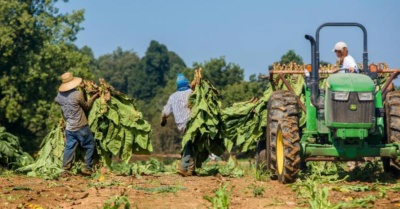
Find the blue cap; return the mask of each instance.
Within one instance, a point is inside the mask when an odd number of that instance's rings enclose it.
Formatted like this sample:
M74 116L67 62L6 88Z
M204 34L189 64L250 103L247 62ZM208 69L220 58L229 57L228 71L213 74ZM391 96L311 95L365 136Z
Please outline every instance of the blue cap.
M190 88L189 82L188 81L182 73L180 73L177 75L177 79L176 81L177 85L177 89L178 91L182 91L186 90Z

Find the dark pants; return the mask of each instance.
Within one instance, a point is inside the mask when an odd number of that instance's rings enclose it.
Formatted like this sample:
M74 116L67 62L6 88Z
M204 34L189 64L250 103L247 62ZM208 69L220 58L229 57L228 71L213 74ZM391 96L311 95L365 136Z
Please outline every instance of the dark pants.
M190 165L194 163L193 160L192 145L192 141L188 141L185 145L183 149L182 157L180 166L182 167L180 168L186 171L189 169Z
M91 170L92 169L94 149L95 149L95 143L93 135L88 125L87 125L76 131L72 131L66 130L66 143L64 151L63 166L63 170L67 170L71 169L73 159L74 159L76 147L78 146L78 143L85 151L86 149L85 162L85 169Z

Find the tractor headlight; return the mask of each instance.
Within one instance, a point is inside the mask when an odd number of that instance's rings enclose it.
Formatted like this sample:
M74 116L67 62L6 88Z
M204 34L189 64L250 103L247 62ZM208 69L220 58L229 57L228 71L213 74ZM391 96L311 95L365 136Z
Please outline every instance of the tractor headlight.
M349 98L349 92L333 92L333 99L336 100L343 101L347 101Z
M370 101L374 100L374 96L372 92L360 92L359 94L358 92L358 97L360 101Z

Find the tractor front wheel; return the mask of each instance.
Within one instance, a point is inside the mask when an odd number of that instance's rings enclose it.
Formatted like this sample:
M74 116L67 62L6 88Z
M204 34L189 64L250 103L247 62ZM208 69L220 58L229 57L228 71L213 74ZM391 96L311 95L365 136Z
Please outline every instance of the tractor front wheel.
M400 141L400 91L392 91L387 94L385 103L386 119L386 130L387 142L385 143L399 143ZM393 159L387 158L383 158L383 165L386 172L396 170L398 173L400 170L400 160Z
M284 183L289 183L295 180L300 170L300 164L301 160L300 155L300 143L298 117L298 106L296 97L291 91L276 91L271 96L268 105L267 130L267 144L266 148L267 152L266 155L267 165L272 172L277 177L279 182Z

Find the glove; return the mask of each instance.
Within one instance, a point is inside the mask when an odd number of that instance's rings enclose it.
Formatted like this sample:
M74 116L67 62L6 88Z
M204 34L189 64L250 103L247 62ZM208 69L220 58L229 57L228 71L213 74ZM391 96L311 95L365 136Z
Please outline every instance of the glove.
M166 117L162 117L161 126L164 127L167 123L167 118Z

